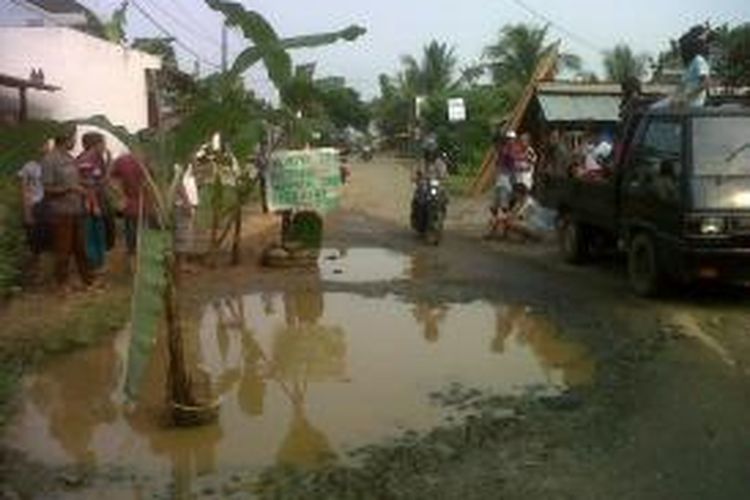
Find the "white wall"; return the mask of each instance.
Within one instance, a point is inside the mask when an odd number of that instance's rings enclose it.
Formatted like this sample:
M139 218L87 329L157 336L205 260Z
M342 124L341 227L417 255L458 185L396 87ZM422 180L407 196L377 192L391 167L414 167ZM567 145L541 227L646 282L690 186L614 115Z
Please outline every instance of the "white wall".
M47 27L0 27L0 72L18 77L28 78L32 68L42 68L45 75L45 83L63 88L53 93L28 90L29 117L65 120L85 118L95 115L106 115L112 123L125 126L131 133L148 127L148 99L145 73L147 69L159 69L162 61L157 57L110 43L69 28ZM17 90L0 88L2 101L17 100Z

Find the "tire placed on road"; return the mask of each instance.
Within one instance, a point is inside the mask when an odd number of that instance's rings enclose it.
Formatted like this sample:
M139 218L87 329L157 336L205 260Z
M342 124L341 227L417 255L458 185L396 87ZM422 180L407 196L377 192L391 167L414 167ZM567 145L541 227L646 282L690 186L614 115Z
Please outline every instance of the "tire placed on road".
M629 246L628 253L628 274L631 287L637 295L648 297L656 296L663 289L664 283L664 272L660 263L657 245L653 237L646 232L640 232L634 236Z
M573 217L567 215L562 217L558 228L559 244L561 253L565 261L572 264L580 264L585 262L589 256L589 247L588 234L585 226L574 219Z

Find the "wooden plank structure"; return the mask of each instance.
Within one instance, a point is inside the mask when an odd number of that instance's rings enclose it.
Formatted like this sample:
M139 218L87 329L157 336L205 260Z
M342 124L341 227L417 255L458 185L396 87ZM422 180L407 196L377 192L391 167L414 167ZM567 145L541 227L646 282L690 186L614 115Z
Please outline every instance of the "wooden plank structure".
M541 58L523 92L521 97L514 107L509 119L502 126L500 132L503 136L509 131L515 130L519 127L529 105L533 99L538 82L554 78L559 54L560 40L550 47L546 54ZM494 143L486 154L481 167L473 181L470 192L474 196L482 195L492 184L495 176L495 169L497 153Z
M0 74L0 86L15 88L19 90L19 104L18 121L22 122L26 120L28 116L27 91L30 88L35 90L48 91L52 92L60 90L60 87L49 85L39 81L23 79L5 74Z

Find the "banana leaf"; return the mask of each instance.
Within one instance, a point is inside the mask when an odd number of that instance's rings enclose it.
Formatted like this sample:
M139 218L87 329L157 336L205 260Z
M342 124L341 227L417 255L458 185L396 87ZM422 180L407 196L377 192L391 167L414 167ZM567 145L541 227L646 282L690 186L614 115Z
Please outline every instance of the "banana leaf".
M139 230L139 240L137 256L137 264L132 301L132 311L131 340L129 348L126 391L129 397L135 398L141 385L145 370L152 353L158 328L164 314L164 303L163 296L167 282L167 254L171 251L172 235L170 231L150 229Z
M340 40L349 41L353 41L366 32L365 28L356 25L352 25L340 31L280 39L279 44L286 50L300 48L312 48L332 44ZM263 53L260 47L256 46L250 46L238 55L233 64L230 72L235 75L239 75L243 73L258 62L263 59Z

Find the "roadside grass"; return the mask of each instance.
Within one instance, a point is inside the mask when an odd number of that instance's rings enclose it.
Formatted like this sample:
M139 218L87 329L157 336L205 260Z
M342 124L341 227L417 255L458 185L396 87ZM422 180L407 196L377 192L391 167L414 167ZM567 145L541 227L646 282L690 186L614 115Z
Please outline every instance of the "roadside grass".
M445 187L449 196L460 197L465 196L468 194L475 177L471 175L466 175L456 174L448 177L445 182Z
M66 300L60 300L54 295L23 296L11 302L0 315L0 321L3 325L0 335L0 427L6 424L14 410L15 397L22 375L28 370L52 357L95 344L99 339L116 332L126 324L130 311L130 286L119 282L103 293L77 296Z

